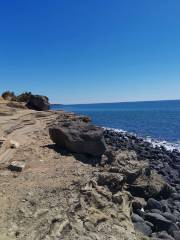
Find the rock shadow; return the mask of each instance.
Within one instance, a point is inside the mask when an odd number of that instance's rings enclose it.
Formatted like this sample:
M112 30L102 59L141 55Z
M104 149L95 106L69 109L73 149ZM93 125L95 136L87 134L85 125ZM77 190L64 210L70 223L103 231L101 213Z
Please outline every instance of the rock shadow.
M74 157L76 160L81 162L85 164L88 164L95 167L95 166L99 165L101 161L101 157L96 157L86 154L82 154L71 152L66 149L60 147L55 144L49 144L44 146L43 147L43 148L47 148L51 149L60 154L63 156L74 156Z

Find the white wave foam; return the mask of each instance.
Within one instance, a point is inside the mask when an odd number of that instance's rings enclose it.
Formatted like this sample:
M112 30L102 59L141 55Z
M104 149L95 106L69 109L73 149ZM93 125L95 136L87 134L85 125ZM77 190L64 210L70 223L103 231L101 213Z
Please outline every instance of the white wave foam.
M105 130L110 130L115 132L125 134L123 135L129 134L138 138L140 138L147 142L151 143L154 148L157 147L163 147L167 150L169 151L178 150L180 153L180 141L174 142L169 142L164 140L164 141L157 140L152 138L148 136L149 137L141 137L136 134L125 131L126 130L111 128L106 128L104 127Z
M145 138L145 142L146 141L152 144L154 148L155 147L162 147L162 146L169 151L178 150L180 153L180 142L170 143L172 142L164 141L160 141L149 138L151 137L146 137L148 138Z

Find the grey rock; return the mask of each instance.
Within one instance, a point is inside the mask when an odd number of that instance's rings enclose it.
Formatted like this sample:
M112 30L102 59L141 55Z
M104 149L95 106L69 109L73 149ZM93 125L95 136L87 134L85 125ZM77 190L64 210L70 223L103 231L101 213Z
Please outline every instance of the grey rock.
M144 234L146 236L150 236L152 233L151 227L149 226L144 222L137 222L135 223L134 224L135 230L140 232Z
M154 226L151 222L145 221L145 223L153 229L154 227Z
M173 199L174 200L180 200L180 193L173 193L171 196Z
M173 232L175 231L179 231L180 230L178 226L176 225L178 224L172 223L168 230L168 233L173 236Z
M74 153L87 154L94 156L100 156L106 151L106 147L103 136L103 129L94 125L80 121L68 121L70 122L62 123L60 122L53 126L49 129L50 136L53 142L57 144L59 147L64 148Z
M157 209L161 211L162 211L162 206L160 202L152 198L148 199L146 208L149 209Z
M163 232L158 233L158 237L161 239L168 240L174 240L173 237L172 237L165 231L161 231Z
M27 102L26 106L31 109L39 111L45 111L50 109L50 104L48 98L46 96L36 95L31 95L28 102Z
M162 213L162 217L163 216L167 219L173 222L176 222L177 219L176 219L175 215L172 214L168 212L164 212L166 213Z
M157 213L147 213L145 216L145 220L149 221L149 222L153 223L156 229L154 230L159 231L170 229L168 228L171 226L172 222L161 215Z
M144 219L138 215L136 214L132 214L131 218L132 222L136 223L137 222L144 222Z
M12 170L10 171L14 171L21 172L25 167L25 162L21 161L15 161L11 162L11 163L8 167L8 169Z
M167 200L161 200L162 211L164 212L168 212L169 210L168 204Z
M173 234L174 239L176 240L180 240L180 231L174 231Z
M158 209L151 209L150 212L155 213L161 214L162 216L162 212Z

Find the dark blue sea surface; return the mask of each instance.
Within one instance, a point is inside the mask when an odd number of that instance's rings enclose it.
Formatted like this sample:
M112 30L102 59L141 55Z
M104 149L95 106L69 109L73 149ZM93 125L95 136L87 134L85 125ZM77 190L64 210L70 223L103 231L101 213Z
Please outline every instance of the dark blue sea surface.
M115 129L124 130L142 137L149 137L161 141L167 141L176 143L180 143L180 100L173 100L171 101L160 101L117 103L91 104L65 105L52 105L52 109L60 109L77 113L82 115L86 115L90 116L95 124L101 126Z

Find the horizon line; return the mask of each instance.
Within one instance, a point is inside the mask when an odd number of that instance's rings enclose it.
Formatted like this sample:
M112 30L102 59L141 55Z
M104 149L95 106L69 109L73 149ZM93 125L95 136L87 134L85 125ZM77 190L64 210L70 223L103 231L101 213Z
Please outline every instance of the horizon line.
M51 105L65 105L63 106L70 105L91 105L95 104L93 105L100 104L111 104L126 103L136 103L147 102L168 101L180 101L180 99L158 99L154 100L142 100L128 101L124 101L108 102L95 102L91 103L93 102L85 103L69 103L65 104L59 103L51 103Z

